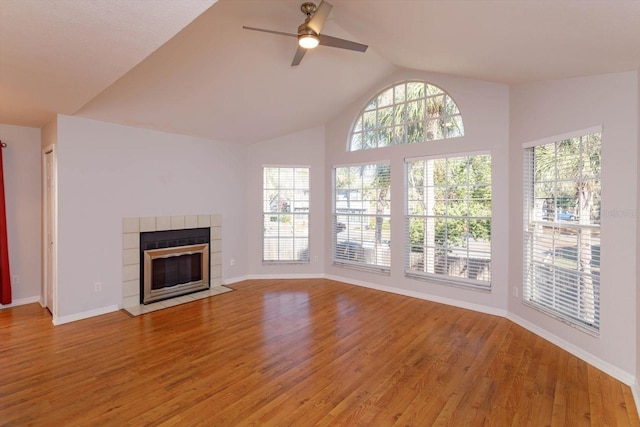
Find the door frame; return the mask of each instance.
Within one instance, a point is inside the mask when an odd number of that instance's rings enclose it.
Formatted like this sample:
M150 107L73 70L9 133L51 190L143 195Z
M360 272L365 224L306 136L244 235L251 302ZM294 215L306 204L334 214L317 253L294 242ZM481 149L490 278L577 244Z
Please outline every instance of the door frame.
M42 258L42 276L41 297L40 304L44 307L50 307L52 319L56 319L58 311L58 300L57 296L58 286L58 265L57 261L58 253L58 221L57 202L58 198L57 161L56 145L48 145L42 151ZM51 255L51 264L50 266L47 252L49 244L48 239L49 232L51 233L52 242ZM47 174L51 172L51 188L52 194L49 194L49 189L47 185ZM52 301L48 301L48 283L51 283L52 288L50 293ZM47 159L47 155L51 155L51 171L48 170ZM50 211L48 208L49 201L51 201ZM53 224L50 231L49 224ZM49 278L49 270L52 274ZM52 216L50 219L48 215Z

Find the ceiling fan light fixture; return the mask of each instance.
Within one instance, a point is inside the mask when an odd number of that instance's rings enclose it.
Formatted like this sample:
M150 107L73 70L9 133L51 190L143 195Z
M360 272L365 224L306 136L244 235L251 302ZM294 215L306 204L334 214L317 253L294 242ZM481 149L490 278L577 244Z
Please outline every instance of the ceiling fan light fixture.
M366 51L368 46L366 45L343 39L326 35L322 31L325 22L333 6L324 0L321 0L317 7L314 3L306 2L302 4L301 9L305 16L305 21L298 28L297 34L252 27L243 26L244 29L269 33L292 37L297 37L298 43L291 65L293 67L298 66L307 51L315 48L320 45L330 47L362 52Z
M317 36L313 34L305 34L303 35L299 35L298 40L299 46L306 49L312 49L318 46L319 44L319 40Z

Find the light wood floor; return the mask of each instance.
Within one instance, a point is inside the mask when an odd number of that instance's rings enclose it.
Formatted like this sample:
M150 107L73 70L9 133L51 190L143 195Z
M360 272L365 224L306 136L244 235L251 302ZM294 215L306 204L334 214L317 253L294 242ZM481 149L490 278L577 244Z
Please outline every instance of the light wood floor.
M46 310L35 304L0 311L0 425L84 426L163 425L248 426L252 425L409 426L449 425L454 426L539 426L549 425L640 426L630 388L506 319L326 280L247 281L232 286L236 291L136 317L119 312L54 327Z

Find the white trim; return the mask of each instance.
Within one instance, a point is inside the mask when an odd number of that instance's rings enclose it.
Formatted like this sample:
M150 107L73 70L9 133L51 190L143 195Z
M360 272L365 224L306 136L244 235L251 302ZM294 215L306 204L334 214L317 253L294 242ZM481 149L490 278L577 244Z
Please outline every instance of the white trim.
M594 329L577 321L561 312L548 308L541 304L535 301L529 301L524 298L520 301L523 306L536 311L552 318L559 322L576 329L581 332L589 335L595 338L599 338L600 333L599 329Z
M571 142L580 151L570 153L563 157L558 144L553 142L548 145L552 162L542 175L538 174L535 167L538 154L535 147L523 148L523 225L522 229L523 255L523 303L593 336L598 336L600 329L600 302L599 293L601 284L595 271L580 271L579 265L563 265L559 259L556 242L560 238L565 227L564 222L558 219L557 214L562 208L556 198L564 198L566 193L558 189L564 184L576 184L583 180L601 179L601 173L595 170L588 171L580 170L576 172L578 176L568 182L559 172L567 169L565 162L577 160L583 155L585 143L583 137L590 142L593 132L582 135ZM574 297L580 293L578 288L581 277L590 278L594 289L586 298L586 302L581 298L572 298L561 295L562 290L557 286L565 286ZM567 223L567 228L575 230L579 236L581 229L590 232L600 230L600 225L593 224L587 217L588 225L578 222L574 224ZM544 229L543 214L553 212L555 220L546 222L554 228L548 234ZM543 183L548 183L550 190L546 190L545 196L537 194L537 186ZM602 147L597 137L594 150L598 153ZM576 198L577 213L581 215L584 206L579 206ZM600 239L590 243L593 259L593 247L599 243ZM569 136L559 136L557 141L565 140ZM594 184L596 193L600 193L600 186ZM542 267L546 273L542 274Z
M56 318L58 311L58 203L57 148L57 144L51 144L41 150L41 179L42 191L41 195L42 211L41 220L42 234L41 238L42 244L41 254L42 258L42 264L41 305L44 307L51 306L52 317ZM47 287L49 266L47 262L48 260L47 252L49 246L48 235L50 231L53 244L51 251L51 276L50 281L52 289L50 293ZM47 192L47 175L48 169L46 163L49 152L51 155L52 196ZM47 207L49 197L52 201L51 211L53 223L52 230L48 230L49 222ZM51 302L48 301L48 294L51 294Z
M237 276L239 277L229 278L221 281L221 285L224 286L240 282L247 280L250 280L250 276Z
M33 297L22 298L13 300L12 303L3 305L4 304L0 304L0 310L13 307L34 303L41 303L40 296L31 296Z
M462 278L458 277L433 273L427 273L409 270L405 268L404 276L411 279L430 282L434 284L448 286L457 287L462 289L474 291L491 294L492 292L491 282L483 281L479 280Z
M261 236L262 246L262 265L275 264L305 264L310 263L309 249L311 242L310 234L311 214L311 205L310 201L311 187L311 166L268 166L262 165L262 205L261 223L263 224ZM288 236L282 232L279 225L274 227L265 225L272 221L276 217L278 225L283 217L290 217L292 228L292 235ZM285 192L291 191L291 197L288 211L281 211L281 200L280 196L283 191ZM306 210L296 211L297 203L302 203L303 198L297 202L296 194L301 192L307 196ZM304 250L295 251L296 243L304 242L306 239L307 253L307 259L297 259ZM286 178L282 178L282 170L290 170L292 174L292 182L287 185ZM287 249L281 247L281 243L290 239L292 244L290 256ZM306 236L297 233L297 225L306 224ZM278 205L276 212L272 211L271 203L277 195ZM268 169L277 171L276 176L269 174L272 179L266 179ZM306 170L306 185L299 181L300 177L305 175ZM276 185L267 187L267 181L277 181ZM277 259L266 259L267 255L277 257Z
M247 280L273 280L300 279L320 279L325 278L325 275L321 273L316 274L311 273L307 274L264 274L250 275L242 276L225 280L224 283L225 286L231 284Z
M261 167L264 168L306 168L311 169L311 165L303 165L275 164L262 164Z
M636 378L633 385L631 385L632 394L634 399L637 411L639 416L640 416L640 385L638 381L638 378Z
M425 84L425 90L424 96L415 100L426 100L445 95L445 102L448 97L459 112L452 114L445 113L436 117L426 117L427 110L425 107L425 116L418 121L420 123L426 123L431 120L460 116L462 127L462 134L455 137L445 137L429 141L425 140L416 142L420 143L438 141L455 138L464 137L464 122L462 113L457 103L451 94L440 86L422 79L404 79L383 88L375 93L363 103L364 104L355 117L351 122L345 148L346 152L353 152L371 149L387 148L395 145L391 143L387 146L362 148L355 150L351 150L352 137L356 133L365 134L364 128L358 131L354 130L356 124L361 118L364 122L364 113L373 111L377 113L381 108L394 107L400 105L405 105L414 100L407 99L405 91L404 100L399 102L395 101L395 88L403 85L406 92L407 84L414 83ZM366 110L372 101L376 100L384 93L392 89L392 100L391 104L380 107L377 106L370 110ZM426 90L426 86L431 86L438 89L442 92L434 95L427 95ZM394 125L381 126L377 125L371 130L376 131L385 128L392 128ZM407 119L398 125L407 125ZM410 142L404 142L399 145L410 144Z
M507 317L508 319L537 335L556 345L584 361L617 379L627 385L632 386L636 381L635 377L630 373L615 366L601 359L573 344L524 319L516 315L509 313Z
M507 311L503 309L471 303L459 301L454 299L446 298L398 288L375 284L368 282L330 275L326 275L325 279L333 280L345 283L377 290L401 295L420 299L452 306L460 308L467 309L486 314L494 315L502 317L507 317Z
M334 170L338 168L357 167L364 166L370 166L387 165L391 166L391 160L383 160L375 161L377 160L373 160L371 161L360 162L341 164L335 164L331 166L332 170ZM358 151L363 151L361 150L355 150Z
M409 157L405 157L404 160L405 164L409 162L426 160L445 159L460 157L478 156L485 155L492 155L492 150L480 150L478 151L471 151L453 152L449 152L441 154L436 154L424 156Z
M596 126L584 129L547 137L532 141L529 141L522 144L522 148L531 148L536 146L543 145L577 137L588 135L596 133L602 133L602 125Z
M96 309L70 315L59 317L54 317L52 321L55 326L80 320L113 312L120 310L120 307L117 305L111 305L109 306L103 307Z

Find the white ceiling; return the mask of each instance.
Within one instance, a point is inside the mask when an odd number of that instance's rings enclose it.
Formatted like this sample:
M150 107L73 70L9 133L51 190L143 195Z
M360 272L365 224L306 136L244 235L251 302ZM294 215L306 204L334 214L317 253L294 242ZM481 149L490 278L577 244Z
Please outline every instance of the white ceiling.
M276 35L242 30L244 25L294 33L304 17L298 9L303 0L221 0L209 7L216 0L0 0L0 123L40 127L57 112L233 142L254 142L323 124L359 96L375 87L378 81L398 68L418 69L510 84L640 69L640 0L329 0L334 6L322 33L369 44L369 49L365 54L323 47L308 53L299 67L290 67L296 39Z
M55 113L72 114L163 44L213 4L215 0L0 0L0 123L39 127L51 120Z

